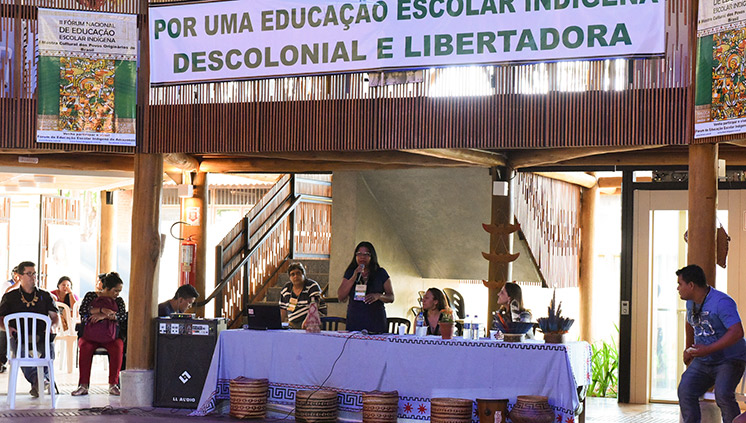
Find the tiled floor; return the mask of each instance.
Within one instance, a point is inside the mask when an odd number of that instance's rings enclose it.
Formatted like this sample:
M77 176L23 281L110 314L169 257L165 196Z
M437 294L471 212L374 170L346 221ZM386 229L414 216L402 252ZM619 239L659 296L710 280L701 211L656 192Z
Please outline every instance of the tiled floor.
M214 423L235 420L227 416L217 416L204 418L188 417L188 410L157 409L153 408L139 409L120 409L119 397L107 395L107 364L104 357L95 357L94 362L94 370L92 374L91 394L87 396L74 397L69 394L77 387L77 370L70 374L57 369L55 373L60 394L57 399L57 408L51 411L49 395L42 399L32 399L28 393L30 387L23 377L19 377L16 401L16 410L10 410L6 400L8 381L8 372L0 374L0 422L31 423L55 423L80 422L89 423L105 421L107 423L152 422L161 423L191 421L195 423ZM615 399L588 398L586 419L587 423L675 423L679 422L677 405L656 404L642 405L618 405ZM277 422L281 420L268 419L267 422Z

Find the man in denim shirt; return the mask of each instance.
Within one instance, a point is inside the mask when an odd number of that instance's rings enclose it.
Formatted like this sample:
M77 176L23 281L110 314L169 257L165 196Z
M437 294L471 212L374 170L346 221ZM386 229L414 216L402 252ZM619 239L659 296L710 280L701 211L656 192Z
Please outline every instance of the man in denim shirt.
M731 423L740 412L734 392L743 374L746 363L746 341L735 301L726 294L707 285L704 271L698 265L689 265L677 271L679 296L686 301L687 314L686 337L686 348L683 354L683 360L688 367L682 376L678 389L679 404L684 423L699 423L701 418L698 398L714 385L716 402L721 411L724 423Z

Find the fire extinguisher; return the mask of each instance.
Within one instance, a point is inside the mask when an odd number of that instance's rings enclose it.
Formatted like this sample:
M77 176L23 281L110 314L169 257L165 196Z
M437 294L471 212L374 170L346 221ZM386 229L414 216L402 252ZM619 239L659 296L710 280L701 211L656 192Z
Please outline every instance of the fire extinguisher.
M194 286L196 282L196 255L197 243L193 241L191 236L181 242L180 275L179 286L189 284Z

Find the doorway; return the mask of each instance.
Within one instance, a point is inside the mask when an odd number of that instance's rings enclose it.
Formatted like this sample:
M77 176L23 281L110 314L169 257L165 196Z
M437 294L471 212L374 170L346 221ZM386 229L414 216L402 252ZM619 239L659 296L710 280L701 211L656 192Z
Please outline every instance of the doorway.
M632 346L631 356L630 403L661 402L677 402L677 387L684 367L681 357L685 341L685 303L677 296L675 271L687 264L687 244L684 237L688 224L688 192L684 190L636 190L634 194L634 235L632 317ZM740 190L719 191L717 219L731 237L731 248L726 269L718 267L716 275L716 288L732 296L738 302L739 291L728 285L728 279L738 281L740 242L745 219L746 191Z

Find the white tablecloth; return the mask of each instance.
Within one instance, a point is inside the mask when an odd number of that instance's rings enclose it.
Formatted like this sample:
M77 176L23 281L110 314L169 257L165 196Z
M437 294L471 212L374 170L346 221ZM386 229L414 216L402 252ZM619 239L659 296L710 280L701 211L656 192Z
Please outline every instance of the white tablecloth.
M399 419L429 420L430 397L480 398L508 398L512 404L518 395L544 395L563 422L572 417L579 404L576 387L590 383L590 346L584 342L564 344L545 344L541 342L508 343L489 340L472 341L459 339L442 340L438 337L382 336L327 332L312 335L303 331L271 331L231 330L220 333L198 408L192 415L204 415L214 410L218 401L229 398L229 381L238 376L269 379L269 403L293 404L297 389L317 389L320 385L338 392L340 409L353 412L362 410L362 392L375 390L386 391L398 390L399 395Z

